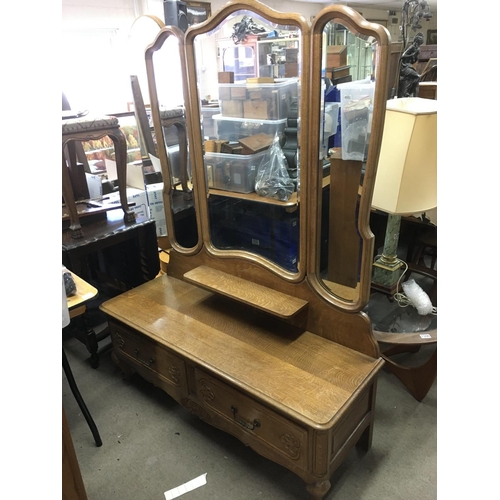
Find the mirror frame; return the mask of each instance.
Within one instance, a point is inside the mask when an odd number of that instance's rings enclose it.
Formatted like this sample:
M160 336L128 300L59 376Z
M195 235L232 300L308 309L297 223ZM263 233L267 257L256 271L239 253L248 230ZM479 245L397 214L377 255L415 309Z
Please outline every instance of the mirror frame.
M372 37L376 40L375 63L375 89L371 131L362 190L359 200L359 210L357 226L362 242L359 287L359 296L352 300L343 299L329 290L320 277L321 195L322 174L319 167L319 141L313 141L309 149L308 165L318 165L318 168L308 168L308 177L310 189L307 193L310 199L309 206L310 220L315 222L308 227L308 249L307 274L310 285L314 291L330 304L345 311L357 312L363 309L369 299L370 293L374 240L374 236L370 229L369 220L376 173L381 146L387 97L388 69L390 46L390 35L387 29L381 25L369 22L353 9L342 5L333 5L320 10L311 27L311 58L312 64L310 88L310 102L308 129L310 137L320 137L320 123L323 40L323 31L328 21L342 24L357 36Z
M238 11L252 12L273 23L298 27L301 31L300 42L301 65L300 82L300 111L301 125L299 134L300 154L300 190L307 193L307 167L305 168L309 145L306 136L310 70L309 64L304 64L310 53L310 27L303 16L295 13L285 13L277 11L255 0L243 1L231 1L226 4L210 18L201 24L190 27L185 34L185 46L190 104L190 124L188 131L191 147L191 160L194 167L195 184L198 188L196 194L197 215L201 221L201 232L203 243L209 254L219 258L237 258L252 262L272 272L287 282L298 282L304 279L306 273L307 251L306 236L307 206L300 204L300 195L298 199L300 210L300 234L298 272L291 272L265 258L248 251L240 250L224 250L216 248L211 241L209 219L208 198L208 188L205 175L203 145L200 122L201 112L197 84L196 60L194 43L196 36L208 33L215 29L232 14Z
M189 118L192 114L190 106L189 94L186 75L187 75L184 45L185 33L176 26L165 26L160 30L152 43L146 49L145 53L146 69L153 121L157 141L157 151L161 167L164 186L163 191L163 200L169 241L172 247L181 254L190 255L198 253L202 247L200 217L196 216L198 240L194 247L188 248L181 246L178 242L175 235L175 226L171 202L172 180L163 127L161 121L153 58L154 54L161 49L168 38L172 36L176 38L178 42L183 91L184 104L188 137L190 137L191 122ZM196 193L197 189L196 182L193 182L195 212L197 208L197 198ZM188 141L188 151L193 143Z

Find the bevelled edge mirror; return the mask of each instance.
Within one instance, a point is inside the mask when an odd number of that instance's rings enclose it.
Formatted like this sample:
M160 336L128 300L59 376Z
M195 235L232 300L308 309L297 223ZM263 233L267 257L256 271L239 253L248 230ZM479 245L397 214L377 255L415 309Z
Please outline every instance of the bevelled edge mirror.
M200 25L190 27L186 32L185 45L191 112L190 134L191 149L195 182L199 188L197 192L197 214L201 220L201 227L203 243L208 253L217 258L236 258L252 262L289 282L297 282L305 278L306 260L306 239L305 235L307 214L305 202L298 211L300 194L307 185L305 174L305 168L301 168L297 179L301 191L296 190L287 202L263 199L256 201L256 192L247 197L243 196L241 204L253 204L260 210L273 210L270 207L287 214L295 210L298 215L298 235L296 243L298 258L291 269L271 259L250 250L214 244L214 235L211 226L214 220L212 199L220 199L224 196L228 199L240 201L239 192L235 194L213 188L207 175L208 167L206 163L208 149L205 135L201 125L202 103L207 101L206 85L201 81L200 73L213 71L210 81L217 91L222 91L218 73L221 69L214 70L219 59L200 56L200 47L208 47L207 40L215 45L215 38L222 26L234 28L236 24L240 24L242 15L252 19L257 24L264 22L272 26L287 28L298 33L297 43L299 73L295 80L298 91L298 108L295 112L297 126L295 151L300 158L307 158L308 143L305 135L306 131L299 120L307 114L307 99L301 97L308 96L309 74L309 65L299 63L309 52L309 26L304 17L298 14L278 12L255 0L245 2L235 1L227 3L209 19ZM243 87L249 83L246 79L241 82ZM222 112L223 118L231 116Z
M338 203L336 209L341 211L342 233L338 235L338 242L337 263L341 268L345 264L348 232L354 236L357 254L349 272L354 283L348 289L341 284L330 282L322 276L320 265L321 257L322 221L326 215L320 194L324 183L322 166L320 141L313 141L309 149L308 166L308 179L311 191L319 194L310 201L310 224L308 234L308 249L307 276L312 289L329 303L345 311L358 312L365 306L369 298L370 292L374 237L370 229L369 222L371 204L384 124L387 94L387 78L389 58L390 35L386 28L381 25L366 21L359 13L349 7L341 5L334 5L325 8L317 15L311 27L311 58L312 64L310 90L310 103L308 128L311 137L321 137L324 99L323 87L327 54L325 54L325 29L328 23L337 23L347 28L349 32L371 44L373 51L372 71L369 80L375 85L370 98L370 115L366 122L371 124L363 150L364 156L361 161L350 159L343 154L333 159L344 171L354 166L358 175L350 177L355 181L350 205L344 207ZM345 220L352 221L352 227L345 230ZM332 222L331 217L328 221L328 231L332 233ZM348 174L341 172L342 183ZM336 178L330 175L330 184L334 183ZM343 110L340 102L340 117ZM341 195L343 189L336 189ZM362 169L364 173L361 181ZM332 241L330 233L328 239Z
M166 26L159 31L155 39L145 50L146 69L151 106L151 111L156 138L156 150L160 164L163 182L163 203L169 241L173 249L182 254L189 255L197 253L202 245L200 234L199 219L195 216L196 208L196 183L192 182L189 167L190 146L188 139L190 124L189 116L191 115L187 85L184 43L184 32L175 26ZM178 153L176 167L180 172L174 176L174 165L166 139L166 131L170 127L177 133ZM159 100L159 84L162 92L176 96L175 102L167 106ZM154 59L161 54L159 61Z

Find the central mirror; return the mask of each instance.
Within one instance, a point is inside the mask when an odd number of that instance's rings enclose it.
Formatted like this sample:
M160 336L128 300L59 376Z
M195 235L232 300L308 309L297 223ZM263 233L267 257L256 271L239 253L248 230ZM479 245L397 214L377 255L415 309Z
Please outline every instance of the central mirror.
M241 4L235 3L201 25L189 29L186 34L186 49L192 111L193 144L202 146L192 149L199 167L197 183L205 188L199 201L204 242L209 253L222 257L241 257L257 263L290 281L300 280L306 271L301 259L305 251L305 237L300 237L305 225L301 215L300 194L303 145L301 138L302 97L306 83L302 61L304 50L304 31L309 27L300 15L279 13L261 4L251 10L243 9Z

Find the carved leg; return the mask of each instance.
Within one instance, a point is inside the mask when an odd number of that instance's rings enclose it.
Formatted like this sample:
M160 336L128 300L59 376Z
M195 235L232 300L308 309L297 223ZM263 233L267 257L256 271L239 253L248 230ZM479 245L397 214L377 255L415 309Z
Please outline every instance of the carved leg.
M311 500L322 500L324 496L329 490L331 486L331 482L327 480L319 482L306 484L307 491L311 494Z
M370 390L370 404L371 408L370 415L370 420L368 425L361 435L356 444L357 448L365 451L366 452L370 450L372 443L374 423L376 396L377 380L375 380Z
M126 223L135 222L135 213L129 208L128 203L126 189L127 150L126 138L119 128L112 133L108 133L113 141L115 150L115 155L117 171L119 193L121 205L124 212L124 219Z
M98 345L97 336L87 315L87 313L83 313L82 318L85 329L85 334L84 341L87 349L91 356L91 364L92 368L98 368L99 364Z
M130 379L131 377L135 372L135 371L130 368L127 364L121 362L121 361L116 355L114 351L112 351L111 356L113 362L119 367L122 372L122 379L126 381Z
M356 444L356 447L364 451L368 451L371 447L373 434L373 421L363 432Z
M75 201L74 195L69 172L64 154L64 145L63 143L62 166L62 194L69 214L70 222L70 230L72 238L79 238L83 237L83 231L80 224Z
M181 183L182 189L185 194L185 198L187 200L192 199L192 196L186 196L190 194L191 190L188 186L188 152L187 137L185 121L176 121L174 124L176 128L178 133L179 143L179 150L180 172Z
M437 347L431 356L423 365L416 367L405 367L393 361L382 353L382 357L386 360L386 368L398 378L399 378L416 400L420 402L426 396L436 377L437 373Z

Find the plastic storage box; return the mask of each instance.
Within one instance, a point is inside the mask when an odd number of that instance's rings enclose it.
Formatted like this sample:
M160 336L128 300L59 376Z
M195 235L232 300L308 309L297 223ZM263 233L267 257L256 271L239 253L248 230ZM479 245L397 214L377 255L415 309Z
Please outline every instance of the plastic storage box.
M374 87L374 83L368 80L360 80L337 85L340 90L341 100L340 106L341 110L342 152L342 160L353 160L366 161L367 149L370 134L373 108Z
M276 120L267 120L245 119L230 117L226 117L221 114L213 115L215 127L215 134L217 138L232 141L238 141L242 138L261 133L267 134L273 136L276 134L283 139L287 120L286 119Z
M224 117L229 117L262 120L282 120L287 118L289 109L293 98L297 97L298 89L298 78L290 78L280 80L274 83L251 83L219 84L219 97L221 112Z
M214 115L222 113L219 106L202 106L201 110L202 116L203 136L209 138L215 138L216 136L215 124L213 120Z
M250 193L255 191L255 179L259 167L269 161L270 151L266 150L259 153L248 155L240 155L220 153L205 153L204 164L208 187L211 188L242 193Z

